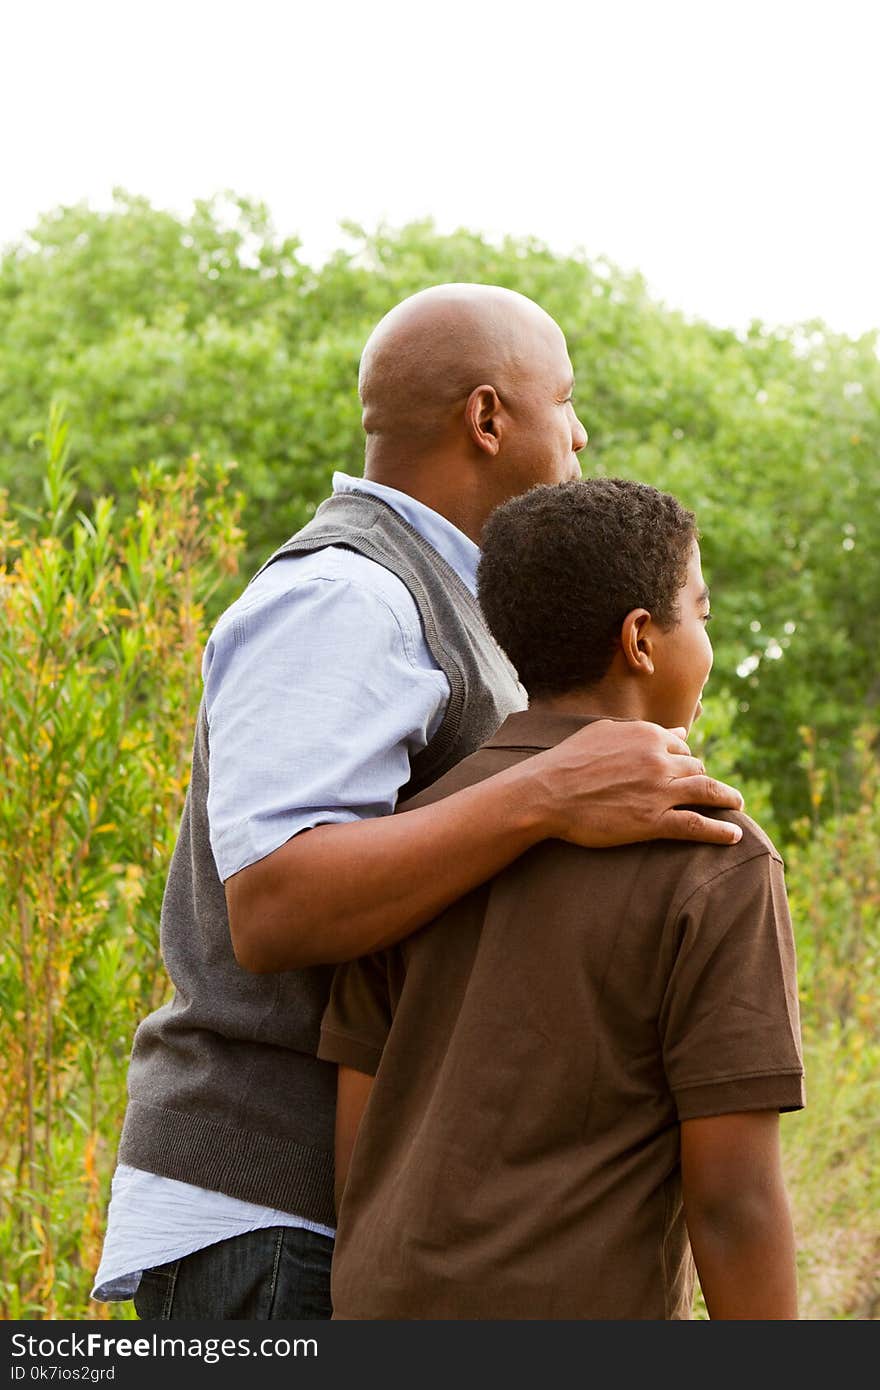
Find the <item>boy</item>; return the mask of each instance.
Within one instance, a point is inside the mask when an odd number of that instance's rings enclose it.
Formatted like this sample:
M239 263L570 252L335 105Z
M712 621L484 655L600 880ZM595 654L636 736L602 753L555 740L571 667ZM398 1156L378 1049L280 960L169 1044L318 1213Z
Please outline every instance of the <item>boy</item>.
M804 1105L793 941L779 856L765 834L745 815L725 812L743 827L742 840L720 861L709 847L666 841L593 851L548 839L397 947L339 968L323 1023L319 1055L340 1064L337 1116L338 1235L333 1270L334 1317L365 1319L665 1319L691 1316L694 1256L710 1318L792 1319L797 1317L793 1228L779 1158L778 1114ZM668 495L619 479L540 486L497 509L484 529L478 583L485 618L529 694L529 709L511 715L493 739L407 806L434 801L556 743L595 718L642 719L687 729L697 716L713 656L705 625L710 617L693 516Z

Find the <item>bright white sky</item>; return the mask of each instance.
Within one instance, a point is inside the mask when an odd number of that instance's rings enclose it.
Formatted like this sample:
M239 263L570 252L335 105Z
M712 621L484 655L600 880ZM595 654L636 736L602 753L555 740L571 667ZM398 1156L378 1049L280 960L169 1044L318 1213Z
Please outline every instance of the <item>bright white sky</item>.
M80 199L104 207L115 184L183 213L195 198L228 188L266 201L280 232L298 234L315 260L341 241L340 219L396 225L431 214L440 228L534 235L560 251L579 249L643 272L656 296L687 313L741 328L754 316L779 325L818 316L845 334L880 328L880 72L880 6L873 0L530 0L465 0L298 3L294 0L111 0L8 0L0 26L0 128L3 132L0 244L17 239L45 210Z

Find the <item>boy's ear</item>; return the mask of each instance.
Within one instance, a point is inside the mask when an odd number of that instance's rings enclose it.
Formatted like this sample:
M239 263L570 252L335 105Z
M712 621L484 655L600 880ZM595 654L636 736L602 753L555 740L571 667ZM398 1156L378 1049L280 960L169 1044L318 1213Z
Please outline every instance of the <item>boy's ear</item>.
M635 674L646 675L654 675L654 650L651 615L647 610L640 608L631 611L624 620L621 631L621 645L624 657L629 667Z

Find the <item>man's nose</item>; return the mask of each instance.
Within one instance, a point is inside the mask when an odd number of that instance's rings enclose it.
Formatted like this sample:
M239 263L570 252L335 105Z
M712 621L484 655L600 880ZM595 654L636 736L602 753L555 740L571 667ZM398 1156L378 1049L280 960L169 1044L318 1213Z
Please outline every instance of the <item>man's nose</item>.
M572 446L575 453L579 452L588 444L588 434L579 419L575 417L572 435Z

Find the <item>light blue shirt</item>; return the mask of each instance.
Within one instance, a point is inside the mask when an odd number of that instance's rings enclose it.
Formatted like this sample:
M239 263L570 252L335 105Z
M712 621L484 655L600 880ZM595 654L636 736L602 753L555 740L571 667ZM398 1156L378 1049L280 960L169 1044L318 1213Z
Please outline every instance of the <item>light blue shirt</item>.
M405 585L383 566L343 547L329 547L270 565L220 617L206 646L202 668L206 712L210 731L208 816L212 850L221 880L268 855L303 829L390 814L410 773L410 758L428 743L444 717L450 691L427 646L417 607ZM332 1228L120 1164L113 1178L105 1241L91 1296L104 1302L132 1298L143 1270L167 1263L231 1236L273 1225L305 1227L332 1236ZM334 473L333 492L361 491L383 498L431 544L475 593L479 547L446 519L408 495L370 480Z

